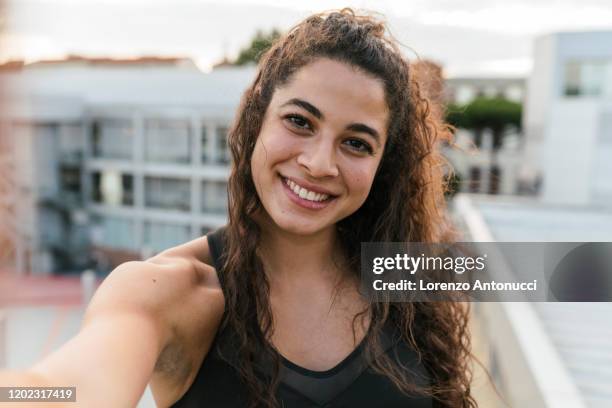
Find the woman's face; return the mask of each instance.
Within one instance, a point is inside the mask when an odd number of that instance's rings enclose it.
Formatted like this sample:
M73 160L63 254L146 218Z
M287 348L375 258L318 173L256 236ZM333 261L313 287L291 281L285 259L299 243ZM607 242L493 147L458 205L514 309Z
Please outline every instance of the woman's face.
M348 64L321 57L298 70L285 85L276 89L266 112L252 157L251 168L256 189L266 213L277 226L289 232L304 235L313 234L334 226L336 222L355 212L366 200L384 150L388 116L384 88L381 81Z

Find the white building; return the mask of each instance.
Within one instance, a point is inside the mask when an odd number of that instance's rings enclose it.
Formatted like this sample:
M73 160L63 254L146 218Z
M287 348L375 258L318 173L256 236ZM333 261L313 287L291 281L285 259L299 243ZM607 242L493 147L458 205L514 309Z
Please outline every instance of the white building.
M535 184L541 178L541 197L493 197L460 195L452 203L453 212L466 233L466 240L489 242L570 242L578 245L582 242L611 242L612 237L612 32L563 33L544 36L536 40L534 69L529 80L523 123L526 133L527 155L523 181ZM612 349L609 339L612 332L612 304L590 302L518 303L483 303L475 305L477 320L488 342L488 367L508 406L602 408L612 406L612 372L607 368Z
M198 236L226 222L226 181L230 170L226 135L243 91L253 78L254 68L222 68L207 74L200 72L190 60L147 58L131 61L73 58L66 61L31 64L19 69L2 70L0 80L9 89L1 119L4 140L11 140L16 153L19 214L18 246L21 269L39 272L69 270L92 261L91 253L100 267L106 270L128 259L138 259Z
M610 205L612 201L612 31L604 32L583 32L550 34L536 39L534 51L534 68L530 81L526 107L523 120L528 141L527 160L522 176L527 181L534 182L541 177L543 199L550 203L560 202L576 204Z

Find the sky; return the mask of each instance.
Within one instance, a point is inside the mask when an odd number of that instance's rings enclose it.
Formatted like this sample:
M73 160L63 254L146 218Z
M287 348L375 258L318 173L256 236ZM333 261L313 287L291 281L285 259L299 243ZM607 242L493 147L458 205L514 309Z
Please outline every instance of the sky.
M201 69L207 69L225 56L234 57L240 48L247 44L257 29L287 29L311 13L345 6L376 11L385 17L392 33L403 45L408 57L421 56L441 63L448 75L519 76L528 74L531 67L533 39L537 36L556 31L612 30L612 0L405 0L401 1L371 0L348 1L320 0L296 1L288 0L109 0L4 0L4 31L0 40L0 61L23 59L30 61L63 57L68 54L111 57L133 57L141 55L184 56L193 58Z

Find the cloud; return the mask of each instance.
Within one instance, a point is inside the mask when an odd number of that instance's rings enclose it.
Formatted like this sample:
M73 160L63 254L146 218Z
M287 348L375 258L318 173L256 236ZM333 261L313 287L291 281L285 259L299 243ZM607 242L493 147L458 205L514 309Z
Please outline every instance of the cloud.
M493 32L512 34L535 34L563 30L573 30L606 27L612 28L612 8L608 7L584 5L578 8L572 5L560 5L556 6L535 4L531 5L523 4L508 3L468 11L463 9L430 11L421 13L416 19L423 24L481 29Z
M21 54L28 55L33 51L29 43L16 39L32 37L46 38L66 53L79 53L99 55L169 54L206 56L211 59L220 59L225 51L231 52L246 43L258 28L280 27L285 28L299 20L300 14L292 10L255 6L238 7L229 5L188 3L180 7L163 4L152 4L145 7L137 4L124 4L118 8L99 3L86 4L70 3L59 7L55 4L44 2L25 2L13 8L7 23L7 32L22 45ZM14 51L19 47L13 46Z
M11 38L3 55L25 56L29 59L51 57L44 54L75 53L102 56L129 56L147 54L192 56L204 67L221 59L226 54L233 55L246 44L257 29L289 28L314 10L341 6L347 2L314 0L307 1L269 0L251 1L229 0L224 4L211 0L26 0L12 0L9 5L5 28ZM524 73L527 64L495 62L530 60L532 42L537 32L584 26L593 27L612 20L612 9L605 6L607 0L585 0L580 3L568 0L542 0L531 6L524 0L509 3L503 0L413 0L409 2L358 0L348 3L356 7L375 9L386 14L394 35L420 55L440 61L451 71L493 69L514 67L516 73Z
M26 35L4 34L0 38L0 61L5 61L9 59L23 59L27 62L43 59L56 58L61 58L65 57L65 53L62 47L56 43L53 39L46 36L38 35ZM27 49L27 53L23 52Z

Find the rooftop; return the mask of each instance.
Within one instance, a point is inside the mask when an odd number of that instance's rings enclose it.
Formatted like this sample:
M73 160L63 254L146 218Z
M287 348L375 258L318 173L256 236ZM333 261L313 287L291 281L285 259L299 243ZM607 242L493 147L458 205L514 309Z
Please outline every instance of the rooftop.
M533 309L546 338L545 342L553 346L552 352L562 363L585 406L589 408L606 408L612 406L612 346L610 340L612 336L612 303L541 303L527 304ZM462 196L458 206L464 215L472 213L481 215L483 237L502 242L612 242L612 208L598 207L582 207L546 204L533 199L476 196ZM542 366L534 368L550 376L550 367Z

